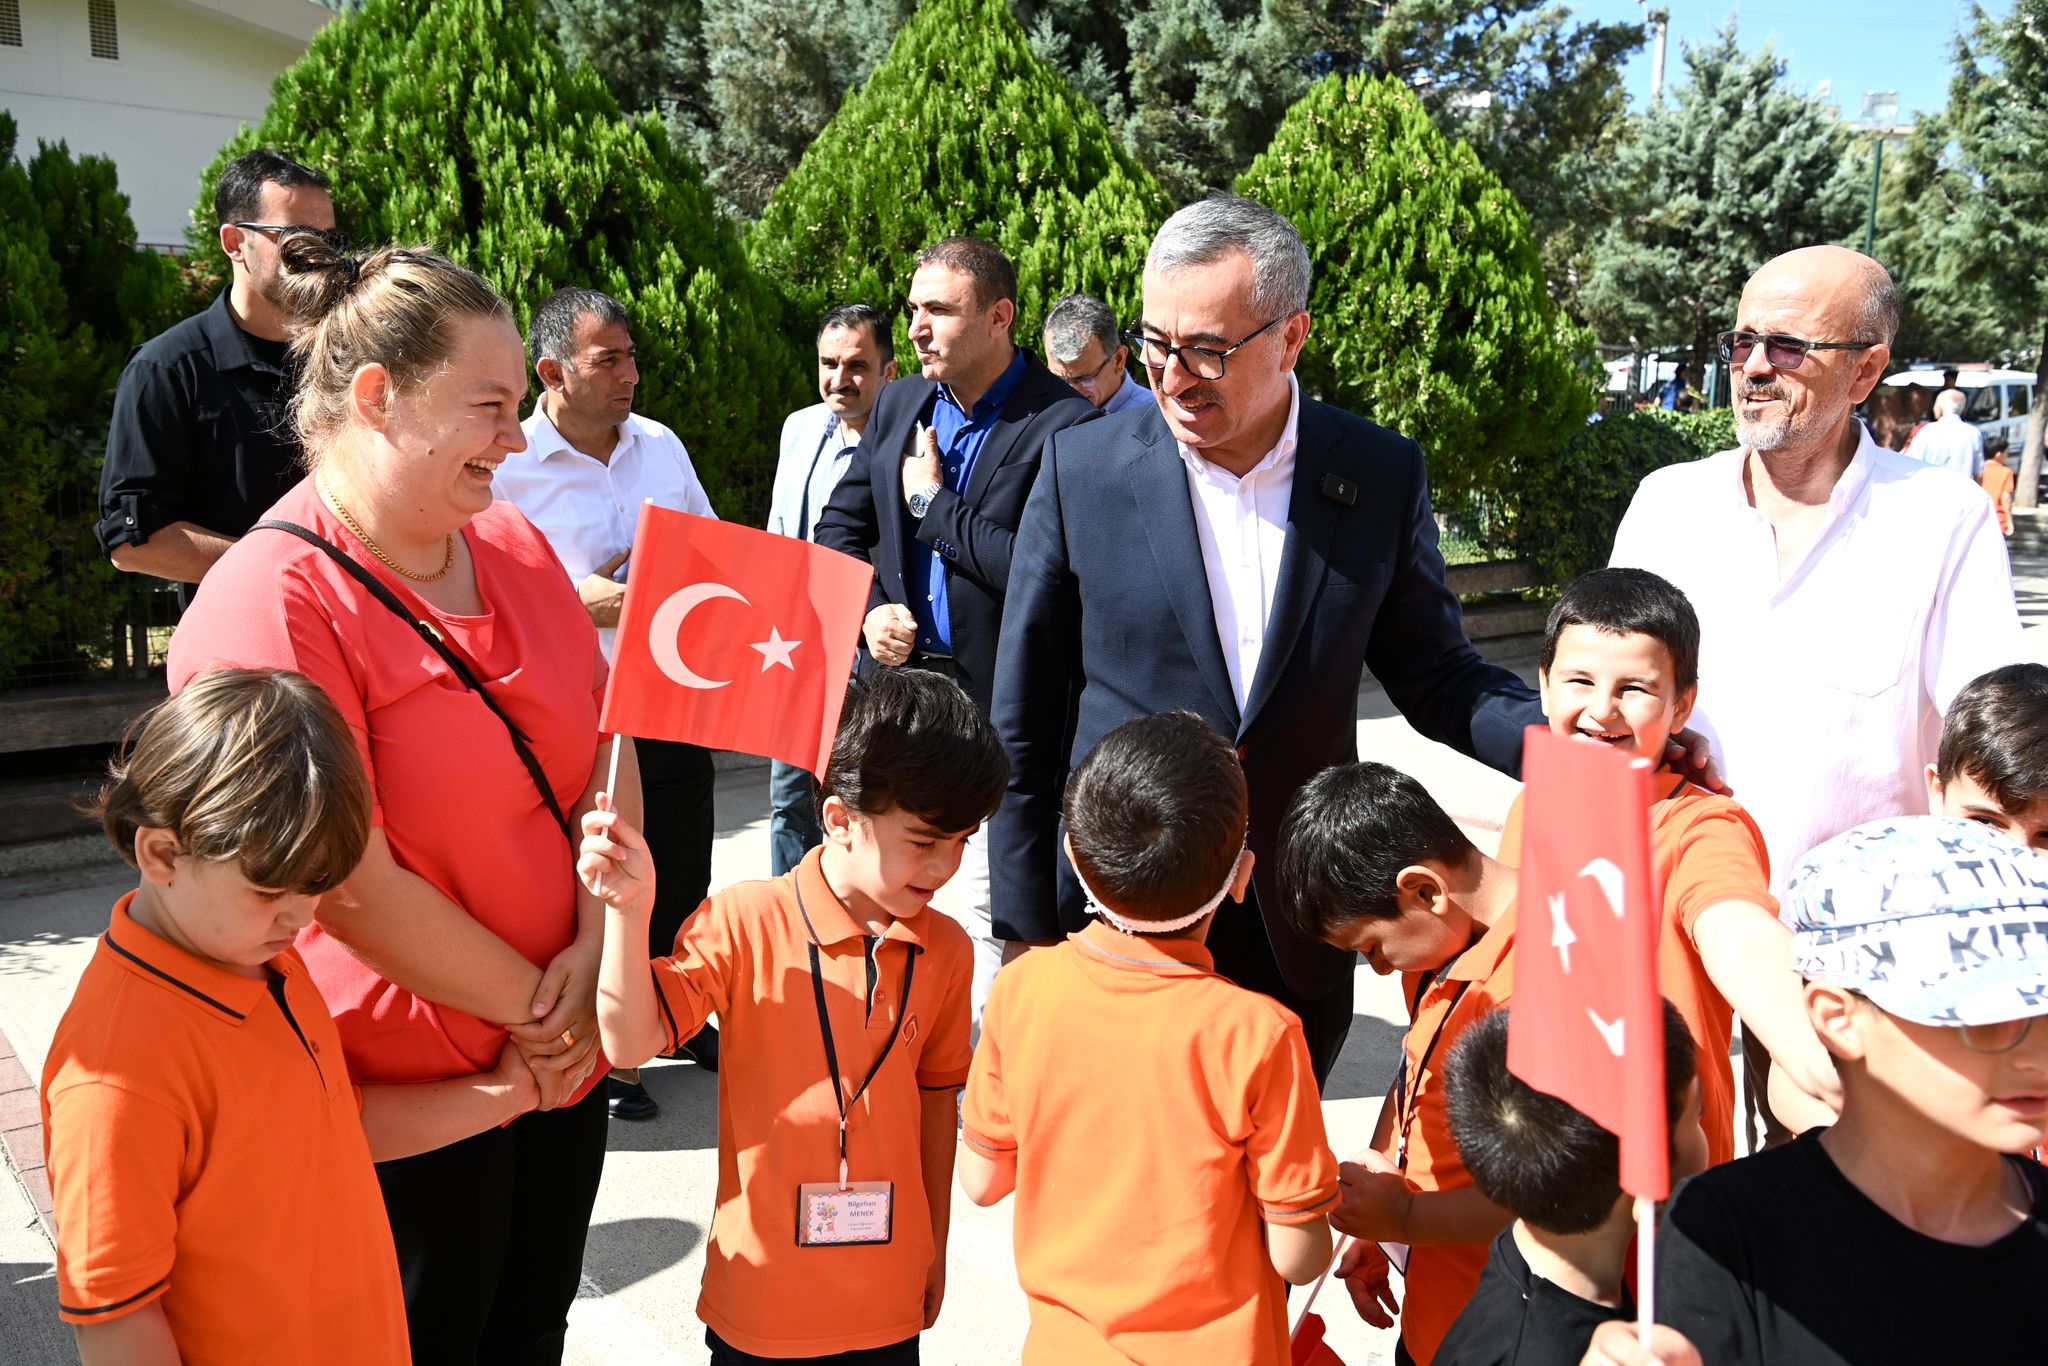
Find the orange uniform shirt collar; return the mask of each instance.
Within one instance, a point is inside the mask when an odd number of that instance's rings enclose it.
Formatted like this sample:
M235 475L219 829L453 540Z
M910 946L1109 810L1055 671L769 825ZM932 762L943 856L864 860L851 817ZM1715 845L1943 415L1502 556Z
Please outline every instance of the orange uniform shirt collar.
M246 977L197 958L139 925L128 911L136 893L131 891L117 900L103 941L128 970L169 984L238 1024L260 1005L269 992L266 979ZM271 970L289 975L294 966L289 954L270 959Z
M1083 930L1069 936L1069 942L1090 959L1123 970L1151 975L1187 975L1191 972L1213 972L1213 958L1205 945L1179 936L1143 937L1128 935L1099 920L1094 920Z
M1501 914L1500 918L1453 961L1443 975L1449 981L1486 982L1500 967L1514 943L1517 907L1511 905Z
M811 850L789 876L795 878L803 912L820 945L827 946L852 939L865 937L870 933L832 889L822 873L823 845ZM928 948L928 929L932 910L927 906L911 917L890 919L881 937L884 941L901 941L922 950Z

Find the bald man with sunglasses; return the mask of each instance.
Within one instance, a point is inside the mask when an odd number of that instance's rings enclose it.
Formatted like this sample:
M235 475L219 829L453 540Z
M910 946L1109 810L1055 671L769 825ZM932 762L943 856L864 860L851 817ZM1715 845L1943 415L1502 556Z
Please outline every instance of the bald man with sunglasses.
M1720 334L1719 353L1731 370L1738 448L1654 472L1642 482L1616 535L1611 564L1652 569L1687 592L1702 622L1698 705L1690 724L1712 741L1727 781L1766 837L1773 877L1781 883L1808 849L1866 820L1927 812L1924 768L1935 758L1943 713L1960 687L1991 667L2029 658L2018 619L2007 556L1991 504L1974 484L1880 446L1854 412L1887 369L1900 292L1877 261L1840 247L1808 247L1768 261L1745 285L1733 330Z

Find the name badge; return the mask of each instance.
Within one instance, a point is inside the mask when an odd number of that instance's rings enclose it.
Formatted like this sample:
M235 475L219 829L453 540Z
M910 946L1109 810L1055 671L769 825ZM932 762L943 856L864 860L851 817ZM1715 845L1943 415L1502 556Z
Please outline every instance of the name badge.
M893 1182L887 1181L800 1183L796 1240L798 1246L844 1246L886 1244L892 1240Z

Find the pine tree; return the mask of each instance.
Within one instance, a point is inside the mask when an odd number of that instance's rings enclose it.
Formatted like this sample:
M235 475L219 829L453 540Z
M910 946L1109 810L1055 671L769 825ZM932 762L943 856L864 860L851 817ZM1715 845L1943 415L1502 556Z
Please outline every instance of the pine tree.
M2014 0L2008 15L1998 20L1975 8L1971 32L1959 42L1950 116L1958 138L1963 166L1978 187L1952 222L1946 239L1956 280L2003 301L2002 318L2023 336L2042 338L2036 357L2037 377L2017 479L2015 506L2035 506L2042 472L2044 423L2048 423L2048 280L2043 279L2042 262L2048 258L2048 0Z
M841 108L774 196L746 241L758 269L780 282L798 308L811 316L830 303L858 300L889 308L904 299L916 251L937 238L962 234L985 236L1008 252L1019 271L1019 338L1029 343L1050 302L1071 289L1099 294L1122 312L1135 308L1144 250L1168 206L1156 184L1120 149L1101 116L1038 58L1002 0L928 0L899 34L887 58Z
M1291 217L1308 246L1314 267L1312 330L1297 372L1305 389L1422 442L1440 506L1456 506L1473 494L1505 491L1520 461L1561 445L1592 407L1592 384L1573 359L1585 341L1551 304L1525 212L1469 145L1444 138L1414 95L1398 82L1359 76L1326 78L1290 111L1269 148L1238 181L1237 190Z
M594 71L570 68L541 32L526 0L373 0L321 29L302 58L278 78L265 120L232 141L209 171L191 235L194 249L216 261L209 191L225 161L258 144L276 148L330 174L339 220L359 243L428 243L481 273L510 301L522 327L547 294L566 284L603 289L633 311L642 378L635 408L676 428L723 515L757 517L764 512L778 423L804 391L802 370L774 294L751 272L731 224L718 211L694 167L651 116L628 122Z
M1885 149L1874 250L1901 289L1903 300L1901 323L1892 347L1894 360L1982 358L2006 349L2014 330L2006 315L2010 301L1985 282L1957 278L1955 255L1948 241L1953 225L1966 215L1978 189L1950 151L1952 136L1946 119L1940 114L1920 118L1902 145ZM1867 184L1869 159L1866 153L1856 174Z
M1752 57L1740 52L1732 25L1713 43L1685 49L1688 81L1671 94L1671 103L1646 115L1615 152L1614 175L1622 210L1597 238L1577 301L1603 341L1657 345L1690 344L1696 361L1703 361L1712 334L1731 324L1743 284L1761 263L1791 247L1845 240L1861 225L1863 194L1839 121L1821 105L1784 87L1784 67L1767 48Z

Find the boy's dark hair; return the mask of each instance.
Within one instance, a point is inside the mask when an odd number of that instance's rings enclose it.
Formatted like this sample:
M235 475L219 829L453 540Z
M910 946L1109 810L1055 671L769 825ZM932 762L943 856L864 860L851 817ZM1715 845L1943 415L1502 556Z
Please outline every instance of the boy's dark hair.
M1478 857L1478 849L1416 779L1382 763L1360 762L1328 768L1307 782L1288 806L1278 839L1278 880L1282 913L1295 930L1312 939L1327 939L1343 927L1368 917L1386 919L1399 915L1396 880L1401 868L1426 861L1461 870Z
M894 359L895 353L893 333L890 321L879 309L864 303L846 303L829 308L821 317L818 329L818 336L836 328L858 331L865 329L876 346L883 363Z
M1965 775L1987 791L2007 813L2017 813L2048 795L2048 668L2038 663L2018 663L1994 669L1973 680L1958 692L1946 714L1936 761L1937 778L1945 785Z
M1616 1136L1561 1099L1533 1088L1507 1069L1510 1007L1491 1011L1462 1032L1446 1059L1448 1123L1462 1159L1480 1193L1536 1228L1559 1235L1590 1232L1608 1219L1621 1196L1619 1144ZM1696 1045L1676 1008L1666 999L1664 1007L1666 1122L1675 1128L1697 1073Z
M1645 634L1662 643L1670 655L1677 686L1682 691L1696 686L1701 633L1696 612L1684 593L1661 576L1635 567L1592 570L1573 580L1551 612L1546 623L1539 664L1546 673L1551 669L1563 629L1581 624L1611 635Z
M133 865L136 832L143 827L169 830L186 854L209 861L235 859L248 881L260 887L316 895L340 885L359 863L368 840L372 797L368 778L350 730L325 692L300 674L272 669L231 669L203 676L132 723L104 787L90 809L121 856Z
M261 213L261 197L264 184L276 184L286 188L309 186L331 191L330 181L324 174L273 151L258 148L237 157L224 168L216 187L214 202L217 223L223 225L241 221L254 221Z
M2009 439L2002 435L1994 435L1985 437L1984 444L1985 457L2000 456L2007 454L2009 450Z
M880 669L850 685L818 799L835 796L852 810L872 817L899 809L948 834L974 828L994 813L1008 784L1009 762L995 731L965 692L949 679L925 670L904 667Z
M1195 712L1182 709L1132 720L1115 728L1092 749L1068 782L1063 814L1076 865L1089 887L1119 913L1138 920L1171 920L1192 912L1217 892L1242 850L1248 818L1248 794L1241 767L1231 743Z

